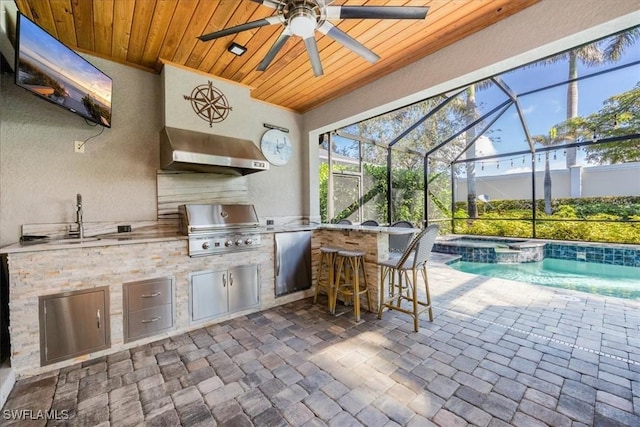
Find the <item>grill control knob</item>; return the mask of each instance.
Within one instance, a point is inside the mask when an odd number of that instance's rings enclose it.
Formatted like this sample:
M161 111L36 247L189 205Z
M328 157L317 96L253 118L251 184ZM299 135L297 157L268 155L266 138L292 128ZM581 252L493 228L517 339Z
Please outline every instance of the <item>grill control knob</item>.
M235 245L238 246L242 245L243 242L242 239L239 239L235 241Z
M225 247L229 247L233 245L233 242L231 240L227 240L226 242L225 240Z
M205 249L206 250L210 248L210 244L209 242L206 242L202 243L202 249Z
M253 242L254 241L250 238L248 238L245 240L245 244L247 245L251 245Z

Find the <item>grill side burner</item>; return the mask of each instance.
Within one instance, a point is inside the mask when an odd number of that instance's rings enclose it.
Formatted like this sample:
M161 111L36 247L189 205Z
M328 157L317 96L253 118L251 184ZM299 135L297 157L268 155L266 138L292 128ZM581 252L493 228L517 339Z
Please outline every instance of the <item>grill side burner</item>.
M189 256L193 257L258 249L262 239L258 231L259 221L253 205L192 204L194 205L179 205L180 225L181 232L189 237Z

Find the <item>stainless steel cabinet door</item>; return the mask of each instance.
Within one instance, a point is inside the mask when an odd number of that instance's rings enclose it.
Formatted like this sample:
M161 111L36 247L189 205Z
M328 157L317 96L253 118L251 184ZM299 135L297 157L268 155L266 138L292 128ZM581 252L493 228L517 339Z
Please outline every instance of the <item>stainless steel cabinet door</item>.
M191 290L190 294L191 302L191 321L196 322L201 321L224 313L228 311L227 290L227 271L215 271L217 272L206 271L191 274Z
M249 265L232 268L228 271L229 299L229 311L233 312L242 309L251 307L259 304L259 290L258 265Z
M42 365L48 364L110 347L109 324L109 295L108 288L97 288L92 290L65 293L40 297L40 317L41 361Z

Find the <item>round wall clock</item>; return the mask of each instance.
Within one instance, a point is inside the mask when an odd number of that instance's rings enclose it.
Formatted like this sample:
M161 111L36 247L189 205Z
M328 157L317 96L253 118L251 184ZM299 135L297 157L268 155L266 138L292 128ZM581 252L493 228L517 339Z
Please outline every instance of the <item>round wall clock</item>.
M277 129L271 129L264 133L261 139L261 150L268 161L272 164L278 166L285 165L290 159L293 151L289 136L288 134Z

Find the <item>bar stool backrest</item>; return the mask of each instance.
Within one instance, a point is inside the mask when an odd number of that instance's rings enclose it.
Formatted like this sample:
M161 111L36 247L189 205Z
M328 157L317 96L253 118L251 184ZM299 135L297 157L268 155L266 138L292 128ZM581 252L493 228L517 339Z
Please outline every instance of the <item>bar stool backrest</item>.
M349 220L347 219L343 219L339 221L338 220L337 224L343 224L350 225L353 223Z
M398 221L391 224L391 227L396 227L413 228L413 224L411 222L402 220L403 221Z
M389 251L397 253L402 252L408 247L410 243L412 238L412 234L402 234L398 235L390 234L389 237ZM392 227L413 228L413 224L407 221L398 221L390 225Z
M413 258L410 266L415 269L422 266L427 262L432 249L435 243L439 230L439 225L433 224L427 227L418 234L409 245L397 263L397 268L402 267L413 254Z
M379 226L379 223L377 221L373 220L367 220L363 222L360 224L363 226Z

